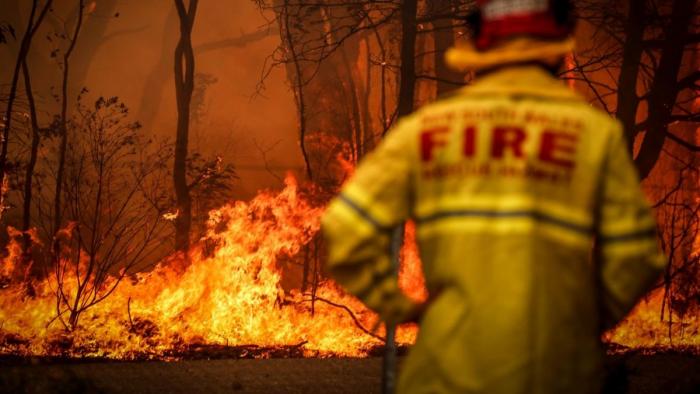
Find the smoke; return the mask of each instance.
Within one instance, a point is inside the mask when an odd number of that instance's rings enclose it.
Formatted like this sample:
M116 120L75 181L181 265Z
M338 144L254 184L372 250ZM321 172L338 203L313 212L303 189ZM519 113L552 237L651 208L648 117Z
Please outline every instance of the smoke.
M208 156L221 156L226 164L233 164L240 178L236 183L232 198L248 198L261 188L279 186L286 170L299 170L303 164L299 155L297 129L293 97L288 87L284 69L276 69L265 78L264 86L260 85L266 60L279 43L279 35L274 24L268 26L269 15L262 15L252 1L218 2L200 2L193 32L193 44L195 48L197 81L203 82L196 104L198 116L193 119L189 148ZM74 105L77 94L84 85L93 96L118 96L129 108L134 120L139 121L154 137L175 139L176 109L173 75L173 53L179 33L173 2L160 1L125 2L113 0L88 2L84 29L78 41L70 70L70 103ZM74 22L77 2L57 2L37 35L30 54L30 66L43 117L42 122L47 123L58 107L53 96L60 86L60 51L67 43L59 35L71 29ZM14 64L13 59L28 17L29 4L20 0L11 0L0 5L0 14L17 29L18 40L0 47L0 84L7 84Z

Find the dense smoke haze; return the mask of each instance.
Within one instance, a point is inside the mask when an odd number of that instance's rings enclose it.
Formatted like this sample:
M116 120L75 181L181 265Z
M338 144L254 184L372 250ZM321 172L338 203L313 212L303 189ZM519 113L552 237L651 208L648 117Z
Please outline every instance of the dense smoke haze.
M280 42L278 27L270 13L262 13L254 2L241 0L232 2L212 1L201 3L193 33L199 94L195 94L197 116L192 125L192 149L207 155L220 155L226 163L234 164L238 177L231 198L250 198L261 188L281 185L278 177L284 177L286 171L298 171L304 166L299 154L294 101L283 68L277 67L268 75L263 75L269 65L268 59ZM156 0L135 1L88 1L84 29L76 45L70 84L70 107L74 107L76 97L82 87L87 87L90 98L117 96L129 107L131 119L142 123L146 132L158 137L173 139L176 120L175 93L173 83L173 52L178 36L177 15L171 1ZM52 33L68 33L75 18L76 5L72 2L60 1L55 4L45 23L36 34L29 59L34 75L37 101L45 105L43 122L47 121L50 109L58 109L51 93L59 93L61 82L60 60L50 54L61 43ZM29 13L30 2L13 0L0 3L1 19L12 23L21 35ZM9 85L19 40L12 40L0 48L0 83L4 88ZM268 161L269 172L265 167L263 157Z

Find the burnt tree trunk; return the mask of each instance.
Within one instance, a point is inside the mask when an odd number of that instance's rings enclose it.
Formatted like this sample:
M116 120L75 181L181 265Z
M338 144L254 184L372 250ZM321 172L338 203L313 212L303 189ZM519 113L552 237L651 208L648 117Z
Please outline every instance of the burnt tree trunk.
M293 69L293 90L298 112L300 146L306 169L306 174L309 180L313 180L313 174L306 145L306 136L307 132L306 117L306 103L304 93L304 84L305 86L303 71L298 58L290 23L290 5L288 0L284 0L283 5L281 23L281 32L291 59L285 59L291 61Z
M24 81L25 94L28 102L32 133L30 152L30 158L26 168L24 186L23 219L22 227L23 235L23 250L26 261L31 242L31 238L28 232L31 225L32 185L35 166L37 161L40 138L40 128L38 122L37 110L31 83L31 78L26 55L22 62L22 70ZM36 21L31 28L31 36L35 35L52 3L52 0L48 0L41 11Z
M380 108L381 132L382 137L385 135L389 128L391 123L388 118L386 108L387 97L386 92L386 80L387 58L387 54L383 39L382 38L377 29L374 29L374 35L378 46L380 50L381 59L380 70L380 100L379 104Z
M400 118L409 114L413 111L416 75L415 74L415 62L416 26L417 0L405 0L402 2L401 15L402 32L401 53L400 80L398 106L398 117Z
M56 186L54 198L54 224L53 231L55 235L60 229L62 221L62 209L61 198L65 169L66 153L68 141L67 114L68 90L70 57L74 49L83 23L84 5L84 0L78 0L79 6L78 15L73 34L68 48L64 54L63 61L63 68L61 98L61 109L59 130L60 134L59 156L58 169L56 175ZM58 252L58 237L54 243L55 258L57 258Z
M397 115L399 119L410 114L413 110L416 77L415 72L416 20L417 0L405 0L402 2L401 17L402 31L400 76ZM394 393L396 384L396 372L397 368L395 336L396 332L396 326L387 322L385 326L386 333L385 338L385 350L383 362L382 393ZM403 240L404 224L400 224L393 230L391 244L392 274L398 276L400 261L399 251Z
M639 153L635 159L635 163L643 180L648 176L658 160L666 138L667 131L678 94L677 83L685 48L685 44L694 14L695 0L675 0L670 20L664 32L665 37L661 45L661 53L648 96L648 114L646 122L646 135L641 145Z
M344 44L339 49L341 56L341 61L346 74L346 80L348 85L346 90L347 94L346 101L349 105L351 111L352 133L350 141L353 148L355 163L359 162L364 153L363 140L363 133L366 131L362 122L363 118L361 114L359 101L361 96L358 92L358 87L355 80L354 64L350 64ZM366 119L367 115L365 112L364 116Z
M460 84L463 80L463 74L452 70L446 63L444 54L450 47L454 46L455 40L452 19L438 19L433 23L434 31L434 53L435 75L437 83L436 94L438 98L443 96L460 87ZM439 10L451 11L451 0L438 0L436 5Z
M32 187L34 171L36 165L40 140L40 129L38 123L36 111L36 106L32 90L29 70L26 61L23 61L22 66L24 80L24 84L28 102L32 132L29 161L26 168L24 186L23 217L22 227L23 235L23 251L26 258L31 244L31 238L28 233L31 225Z
M40 128L38 122L37 111L32 88L29 69L25 59L22 65L24 80L24 84L28 102L32 133L31 136L30 153L30 157L26 167L24 185L23 218L22 226L23 236L23 250L25 257L28 257L29 250L31 245L31 238L28 232L31 226L31 213L33 185L33 178L38 156L40 141Z
M34 33L34 20L38 5L38 0L34 0L32 6L26 29L22 39L19 51L17 57L12 77L4 119L4 123L2 133L2 146L0 149L0 201L3 201L4 187L4 181L7 171L7 159L10 131L12 124L13 109L19 82L19 76L22 65L27 56L31 43L32 37Z
M370 100L372 96L372 66L370 38L368 34L363 39L366 50L366 70L365 81L362 98L362 110L365 115L363 118L363 128L364 132L363 145L364 152L368 152L372 150L374 146L374 138L375 134L372 128L372 116L370 108Z
M625 44L623 50L623 54L622 63L618 80L617 103L616 117L620 120L624 127L627 140L628 151L632 154L634 140L637 133L635 128L636 122L636 115L639 103L639 99L637 93L637 83L643 48L643 39L645 27L645 1L629 1L629 7L626 26L625 27Z
M176 250L185 251L189 250L189 239L191 223L191 200L186 175L186 167L187 163L191 98L194 86L194 75L195 61L191 38L192 29L194 24L198 0L190 0L188 7L184 5L185 0L174 0L178 12L180 29L180 38L175 50L174 68L177 108L178 113L173 176L178 214L175 223L176 232L175 239Z

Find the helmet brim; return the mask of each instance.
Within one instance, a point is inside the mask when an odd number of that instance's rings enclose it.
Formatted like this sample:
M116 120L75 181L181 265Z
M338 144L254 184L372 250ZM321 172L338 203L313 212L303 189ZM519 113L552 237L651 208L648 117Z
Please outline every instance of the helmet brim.
M545 40L527 37L518 37L507 41L493 48L483 51L477 50L471 42L465 42L448 49L445 55L446 64L453 69L460 71L476 71L511 64L538 61L546 62L560 58L572 52L575 47L573 36L562 40Z

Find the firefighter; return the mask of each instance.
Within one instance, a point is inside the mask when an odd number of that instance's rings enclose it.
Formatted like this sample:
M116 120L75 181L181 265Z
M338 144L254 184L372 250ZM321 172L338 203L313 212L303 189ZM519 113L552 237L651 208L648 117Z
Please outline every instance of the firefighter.
M566 55L572 51L574 22L568 2L540 0L479 0L473 41L448 50L446 60L454 68L476 70L476 82L400 120L376 149L365 158L328 209L321 223L329 248L327 271L343 286L389 322L400 323L421 314L419 335L401 369L397 391L406 393L596 393L601 388L601 332L620 321L659 276L667 260L658 248L655 220L640 187L620 123L592 106L554 76ZM402 293L392 272L390 249L392 229L406 220L413 220L428 290L440 289L425 306L416 304Z

